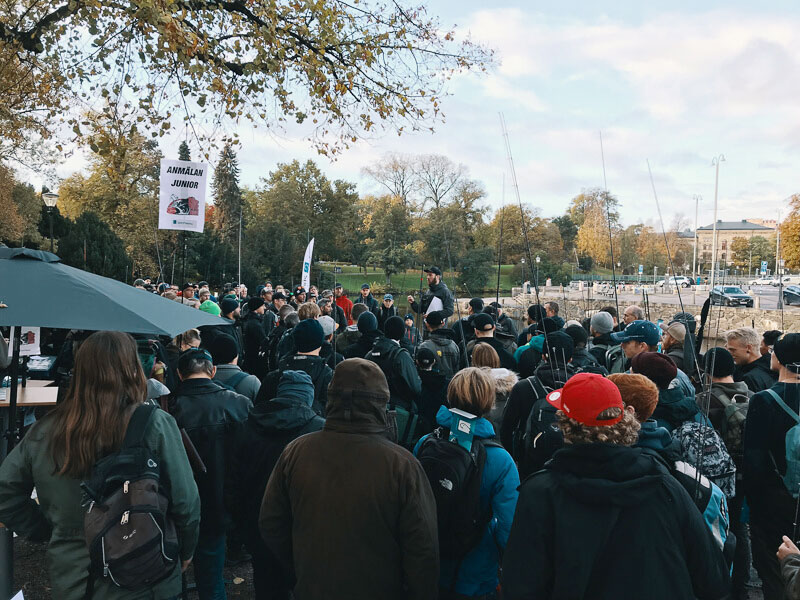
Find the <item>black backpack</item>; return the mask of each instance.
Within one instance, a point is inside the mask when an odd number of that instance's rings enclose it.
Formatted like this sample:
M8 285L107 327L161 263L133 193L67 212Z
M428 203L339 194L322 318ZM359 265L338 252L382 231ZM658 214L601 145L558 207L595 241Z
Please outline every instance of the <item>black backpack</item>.
M444 558L460 561L479 544L493 515L491 505L483 511L480 505L480 490L486 458L486 447L503 447L497 440L473 438L470 452L457 443L449 441L449 429L440 427L423 440L417 452L417 456L428 478L436 500L440 555ZM458 572L457 567L454 582Z
M520 462L520 476L524 477L541 469L557 450L563 446L563 437L557 422L557 409L546 400L546 396L549 391L535 376L527 379L537 397L534 403L527 421L527 427L524 434L522 443L523 453Z
M91 597L95 578L108 578L116 586L130 590L142 590L150 588L170 575L179 561L178 540L174 524L168 515L170 501L160 481L160 459L142 444L143 438L153 415L158 408L144 404L136 408L131 418L120 450L97 461L89 479L81 482L86 510L84 517L84 533L90 557L86 597Z

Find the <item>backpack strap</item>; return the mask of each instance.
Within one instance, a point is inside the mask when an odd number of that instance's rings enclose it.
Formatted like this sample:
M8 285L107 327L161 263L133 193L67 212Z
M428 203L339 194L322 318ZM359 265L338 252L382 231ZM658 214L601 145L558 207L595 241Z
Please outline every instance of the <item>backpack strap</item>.
M773 398L783 410L799 424L800 424L800 416L791 409L778 394L771 389L764 390L773 397Z
M142 445L143 438L152 417L157 409L155 405L144 403L138 406L132 414L127 427L124 439L122 444L122 448L129 448L138 447Z
M249 374L242 371L239 371L227 380L226 384L231 387L235 391L236 386L244 380Z

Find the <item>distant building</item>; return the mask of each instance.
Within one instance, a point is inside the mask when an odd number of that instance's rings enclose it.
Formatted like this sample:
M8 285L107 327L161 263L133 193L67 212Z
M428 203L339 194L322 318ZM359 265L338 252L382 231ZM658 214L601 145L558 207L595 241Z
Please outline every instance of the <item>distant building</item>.
M776 222L773 220L749 219L738 221L724 221L718 220L716 224L717 237L716 252L716 260L723 263L732 260L730 247L734 239L739 237L750 238L756 236L774 239ZM701 227L697 229L698 262L709 267L712 260L713 236L714 224ZM772 226L767 225L770 222Z

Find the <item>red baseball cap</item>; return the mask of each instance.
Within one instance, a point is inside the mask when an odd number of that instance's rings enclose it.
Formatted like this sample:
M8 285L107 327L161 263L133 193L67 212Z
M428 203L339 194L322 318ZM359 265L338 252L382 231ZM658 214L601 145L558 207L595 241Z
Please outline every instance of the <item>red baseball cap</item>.
M619 389L614 383L601 375L589 373L580 373L569 379L563 388L554 391L547 395L546 399L553 406L563 411L566 416L587 426L611 426L622 420L624 406ZM612 419L597 420L598 415L610 408L620 408L620 415Z

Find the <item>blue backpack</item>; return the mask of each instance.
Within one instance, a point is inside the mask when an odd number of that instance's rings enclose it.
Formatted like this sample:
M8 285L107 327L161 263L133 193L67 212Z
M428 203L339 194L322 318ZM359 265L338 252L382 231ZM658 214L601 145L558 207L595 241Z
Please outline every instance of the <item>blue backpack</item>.
M771 395L776 402L797 424L789 429L785 436L785 447L787 468L783 480L785 487L792 497L797 498L800 494L800 416L791 409L778 394L771 389L764 390Z
M733 540L729 530L729 517L727 501L724 493L721 488L712 482L702 474L698 474L694 466L680 459L674 463L671 473L690 495L703 516L704 520L720 550L726 555L726 559L732 560L732 550Z

